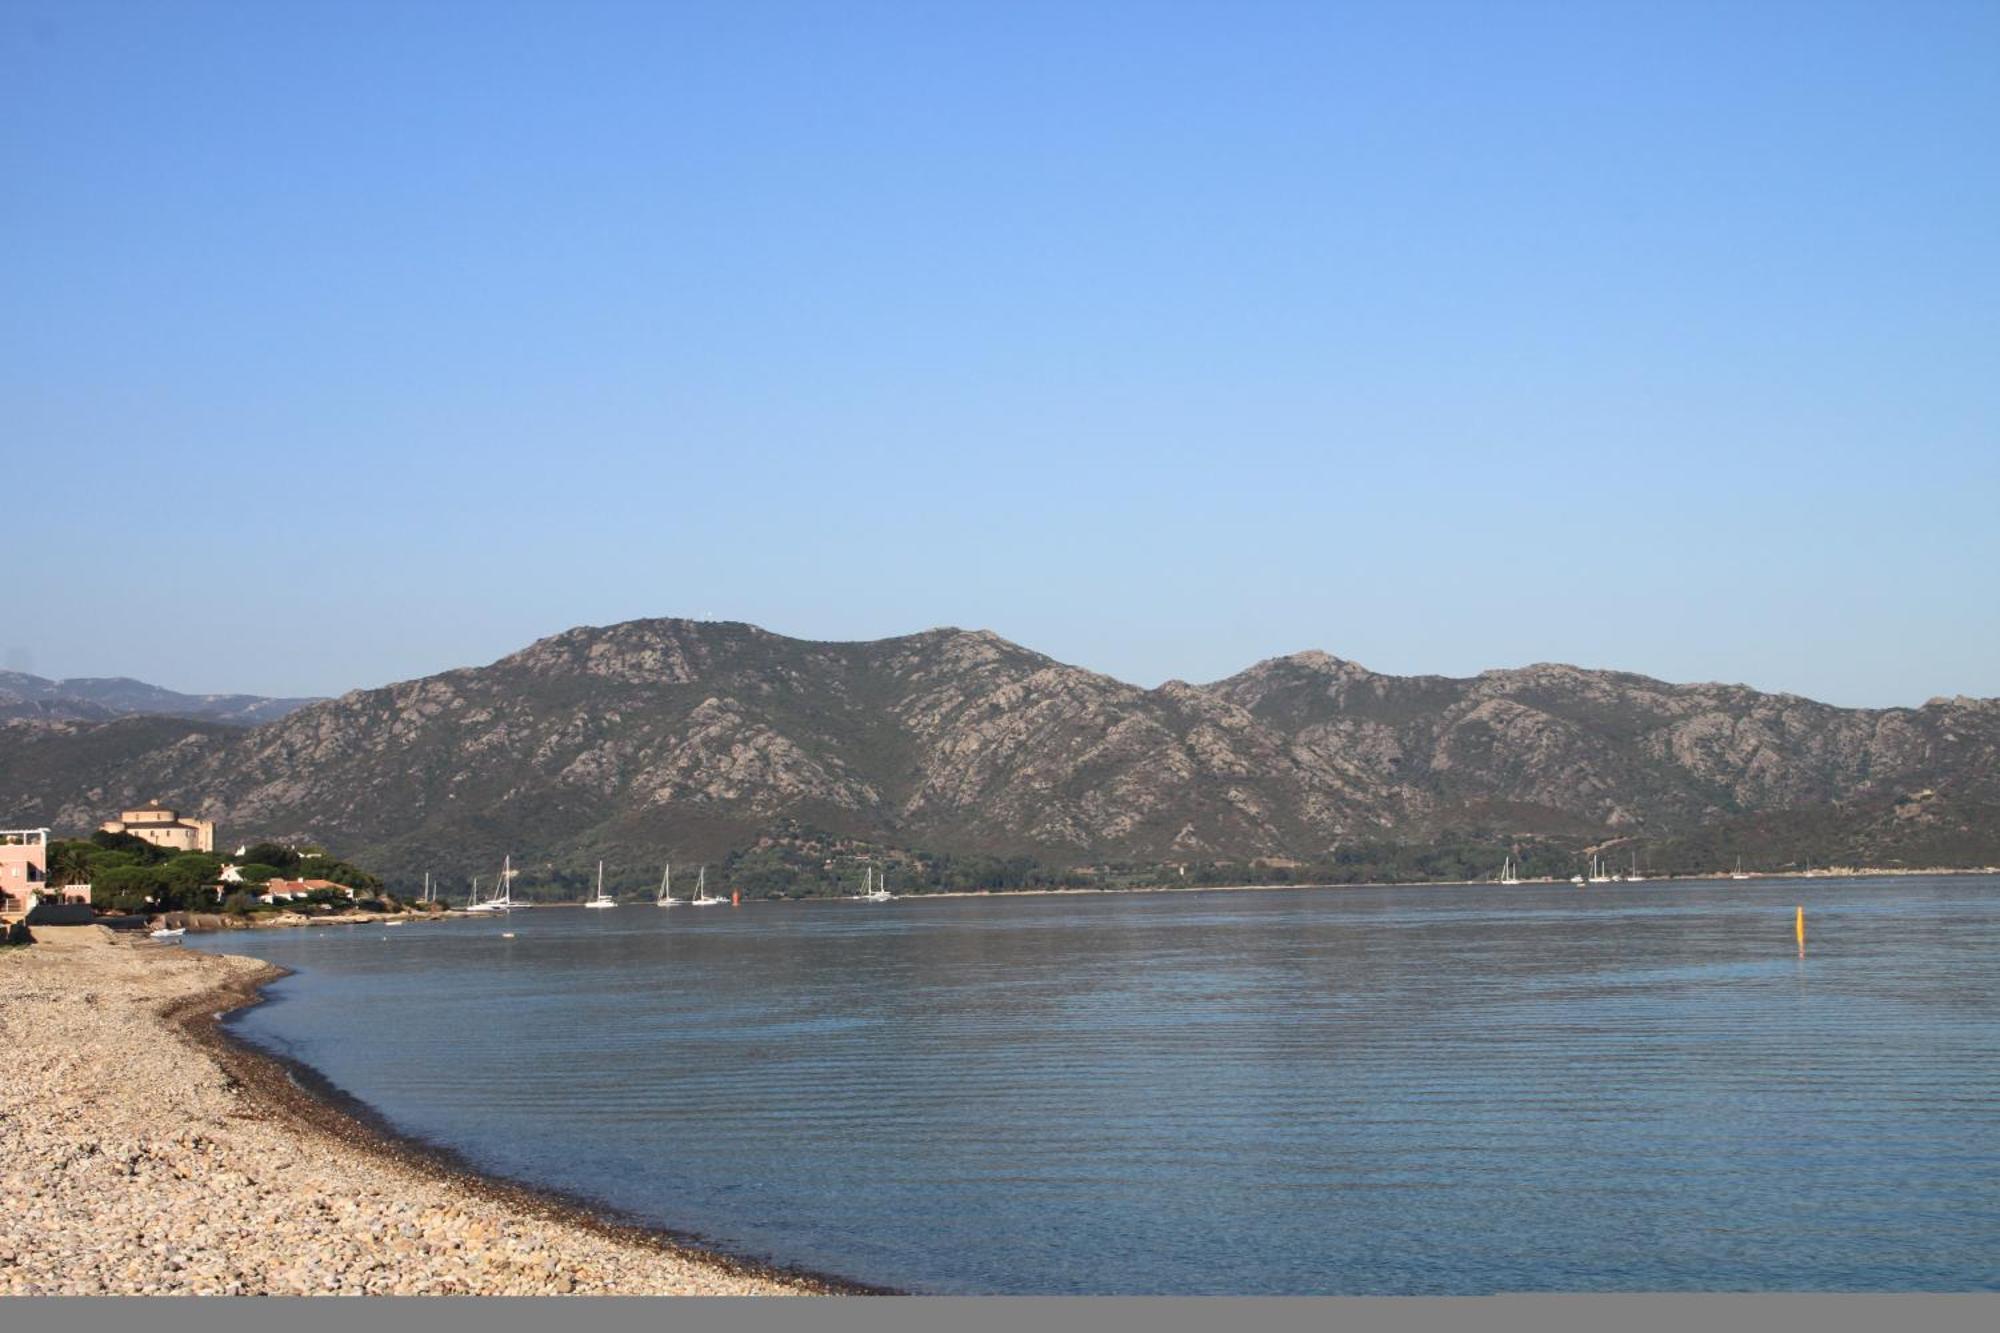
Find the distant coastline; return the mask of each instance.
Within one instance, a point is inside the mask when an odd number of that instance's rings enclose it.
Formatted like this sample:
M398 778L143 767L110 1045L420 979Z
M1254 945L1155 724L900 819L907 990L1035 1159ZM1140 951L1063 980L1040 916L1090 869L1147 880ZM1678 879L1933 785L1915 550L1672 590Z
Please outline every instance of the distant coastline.
M1468 880L1260 883L1197 885L1160 885L1078 888L1040 888L997 890L954 890L905 895L913 899L936 898L1042 896L1084 896L1120 894L1363 889L1367 888L1418 888L1481 887L1485 888L1578 887L1585 890L1612 887L1636 887L1651 884L1732 883L1730 873L1691 875L1651 875L1638 880L1622 879L1574 886L1572 880L1547 877L1522 879L1518 885L1504 885L1492 880ZM1873 878L2000 874L2000 867L1961 867L1953 868L1843 868L1827 870L1746 873L1742 882L1778 880L1839 880Z
M1269 891L1283 892L1311 890L1574 887L1581 891L1642 887L1650 885L1785 881L1837 882L1856 879L2000 875L2000 867L1842 868L1806 871L1747 872L1741 881L1727 873L1696 875L1657 875L1574 885L1572 880L1545 877L1522 879L1518 885L1505 885L1489 880L1383 881L1158 885L1028 888L996 890L940 890L896 895L893 901L978 898L986 899ZM169 914L193 933L230 933L241 931L489 919L460 909L450 908L430 913L361 913L342 915L232 918L219 913ZM743 903L831 903L855 901L844 897L812 896L797 898L746 898ZM581 909L582 900L534 900L520 910ZM655 904L636 899L619 903L621 907L646 908Z

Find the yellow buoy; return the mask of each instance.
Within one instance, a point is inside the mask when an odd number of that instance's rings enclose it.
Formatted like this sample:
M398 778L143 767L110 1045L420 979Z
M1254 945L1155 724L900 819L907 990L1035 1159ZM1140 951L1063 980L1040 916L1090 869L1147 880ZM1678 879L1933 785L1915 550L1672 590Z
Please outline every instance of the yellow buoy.
M1805 950L1805 922L1802 905L1799 905L1796 910L1795 931L1798 947L1802 954Z

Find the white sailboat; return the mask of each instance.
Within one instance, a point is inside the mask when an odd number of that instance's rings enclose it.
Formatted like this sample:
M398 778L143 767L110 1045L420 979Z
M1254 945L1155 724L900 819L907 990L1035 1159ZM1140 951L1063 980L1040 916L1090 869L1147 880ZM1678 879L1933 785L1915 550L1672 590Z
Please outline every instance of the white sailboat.
M1636 862L1636 849L1632 854L1631 872L1626 876L1626 882L1644 882L1646 877L1639 873Z
M503 870L500 876L498 889L493 897L483 902L478 900L475 878L474 900L466 910L475 913L503 913L511 911L514 905L511 898L511 884L514 873L511 868L511 853L503 861Z
M893 896L886 888L886 881L875 881L872 866L864 883L864 890L861 896L861 901L876 902L883 902L891 900Z
M708 895L705 886L705 864L700 870L698 877L697 894L689 903L695 906L722 905L726 900Z
M598 867L596 896L584 903L585 908L598 909L614 908L619 905L615 898L606 895L603 883L603 861L599 860Z
M683 905L681 901L673 898L671 894L671 866L669 861L664 867L662 883L656 899L656 905L660 907L671 907Z
M1729 877L1733 880L1748 880L1754 877L1750 874L1742 870L1741 856L1737 858L1736 870Z
M1521 881L1513 858L1510 854L1506 859L1499 882L1500 884L1510 886L1519 885Z
M1609 882L1611 877L1605 874L1600 856L1593 855L1591 870L1588 879L1589 883L1602 883Z

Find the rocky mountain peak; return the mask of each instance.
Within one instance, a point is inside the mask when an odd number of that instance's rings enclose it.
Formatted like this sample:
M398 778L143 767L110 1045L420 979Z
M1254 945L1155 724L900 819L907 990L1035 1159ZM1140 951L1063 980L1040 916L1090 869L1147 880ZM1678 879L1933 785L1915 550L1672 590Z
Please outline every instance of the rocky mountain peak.
M709 855L752 843L777 820L797 820L838 835L938 850L1017 851L1058 859L1315 854L1352 836L1426 836L1457 829L1688 830L1725 814L1799 809L1922 787L1967 800L2000 800L2000 701L1951 699L1918 709L1850 710L1735 687L1670 685L1646 677L1545 663L1467 678L1389 676L1316 650L1269 659L1209 686L1173 679L1150 691L1037 653L989 631L942 627L879 641L832 643L789 638L744 623L654 619L564 630L494 663L325 701L251 730L157 719L12 725L0 754L0 804L18 821L87 830L119 803L171 791L223 822L228 837L295 836L336 844L389 867L460 855L483 864L506 852L563 856L612 845L647 857Z

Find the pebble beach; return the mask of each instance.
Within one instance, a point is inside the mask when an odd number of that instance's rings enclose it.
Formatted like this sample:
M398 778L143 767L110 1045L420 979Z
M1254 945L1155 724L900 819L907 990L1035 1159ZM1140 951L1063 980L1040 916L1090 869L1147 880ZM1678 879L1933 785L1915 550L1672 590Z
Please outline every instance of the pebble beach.
M284 1067L232 1041L218 1029L217 1014L250 1001L276 970L254 959L197 953L92 926L35 928L36 944L0 951L0 1043L7 1069L0 1081L0 1199L0 1294L193 1294L766 1295L829 1293L836 1286L716 1255L594 1217L571 1205L468 1173L387 1137L349 1112L304 1090Z

